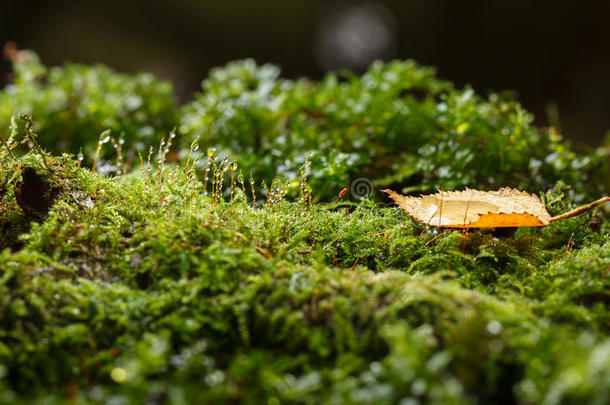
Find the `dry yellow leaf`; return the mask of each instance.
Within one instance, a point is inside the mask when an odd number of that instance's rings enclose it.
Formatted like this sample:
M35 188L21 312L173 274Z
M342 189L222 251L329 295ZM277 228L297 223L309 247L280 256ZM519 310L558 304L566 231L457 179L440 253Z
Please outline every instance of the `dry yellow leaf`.
M545 226L554 221L576 215L605 202L610 201L610 197L606 197L557 217L551 217L538 196L510 188L502 188L496 191L480 191L468 188L462 191L441 192L434 194L417 197L403 196L391 190L381 190L390 196L398 205L410 215L426 225L457 228L489 228L504 227Z

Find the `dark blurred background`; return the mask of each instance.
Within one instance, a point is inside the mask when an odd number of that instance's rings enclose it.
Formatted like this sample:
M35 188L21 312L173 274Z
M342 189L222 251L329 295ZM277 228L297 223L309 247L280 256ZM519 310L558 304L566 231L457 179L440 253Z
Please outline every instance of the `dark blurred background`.
M35 49L47 65L59 64L65 61L89 63L100 62L124 72L150 71L173 82L182 102L199 89L210 68L236 59L252 57L260 63L271 62L282 66L284 76L320 78L326 70L349 68L360 73L373 59L412 58L422 64L437 66L440 77L454 81L459 87L469 83L478 91L514 89L524 106L535 114L538 125L546 125L558 114L564 136L574 141L597 146L610 128L610 1L511 0L443 1L417 0L375 1L245 0L201 1L192 0L154 1L148 0L12 1L2 0L0 16L0 42L16 41L19 47ZM3 60L0 66L0 79L5 83L11 66Z

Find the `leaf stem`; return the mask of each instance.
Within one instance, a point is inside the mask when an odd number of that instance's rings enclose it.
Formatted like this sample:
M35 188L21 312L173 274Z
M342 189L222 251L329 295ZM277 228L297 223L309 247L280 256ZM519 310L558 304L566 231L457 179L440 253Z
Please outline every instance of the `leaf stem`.
M551 218L549 222L551 223L560 220L566 219L580 214L593 208L606 202L610 202L610 196L607 196L600 199L590 203L577 208L568 212Z

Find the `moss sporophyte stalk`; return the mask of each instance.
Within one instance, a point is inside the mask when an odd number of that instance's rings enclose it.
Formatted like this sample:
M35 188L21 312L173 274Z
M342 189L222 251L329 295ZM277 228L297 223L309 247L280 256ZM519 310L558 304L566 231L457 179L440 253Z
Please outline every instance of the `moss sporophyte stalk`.
M456 403L607 403L610 387L610 232L608 203L574 216L562 215L610 193L610 143L577 152L554 131L533 127L532 118L516 101L500 95L479 96L471 89L458 89L412 61L376 62L362 76L329 74L320 81L282 79L277 67L241 60L212 71L198 94L186 105L176 106L171 85L148 74L124 75L102 66L70 65L48 68L29 50L13 60L15 80L0 92L0 400L4 403L183 403ZM486 213L531 215L547 226L523 226L509 233L495 228L436 229L452 218L478 213L487 203L496 207ZM412 218L378 190L388 188L404 195L405 206L431 212L423 221ZM484 199L452 199L455 190L496 190L503 186L524 192L484 193ZM346 189L357 179L369 179L372 192L358 199Z

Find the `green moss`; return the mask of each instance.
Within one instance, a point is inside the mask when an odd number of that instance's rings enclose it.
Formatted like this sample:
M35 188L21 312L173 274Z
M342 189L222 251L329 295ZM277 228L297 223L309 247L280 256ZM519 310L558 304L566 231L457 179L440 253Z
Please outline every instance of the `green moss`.
M553 214L572 208L577 200L597 196L607 185L595 179L578 183L584 174L599 176L605 171L602 148L560 166L557 160L573 154L560 139L545 140L517 104L492 97L485 101L467 90L459 92L411 62L373 66L368 74L341 82L332 75L320 83L283 81L272 66L259 68L245 61L214 72L204 86L208 93L184 108L183 119L192 127L182 134L184 142L197 132L203 143L226 142L225 148L244 158L239 167L255 173L254 189L265 180L256 194L234 165L211 154L206 165L193 143L190 156L172 164L166 144L123 176L104 177L70 156L43 152L32 134L20 126L0 152L1 251L0 256L0 402L31 403L106 403L110 401L166 403L286 402L291 403L516 403L605 403L610 375L609 311L610 230L604 209L540 229L520 229L512 234L478 229L467 233L424 228L399 210L372 201L316 203L340 192L345 175L362 169L381 185L385 179L424 190L435 185L489 187L489 179L471 178L497 157L495 136L509 125L508 140L521 153L506 152L505 165L490 178L540 192L539 175L555 187L542 197ZM382 171L377 164L403 141L399 134L410 134L423 149L443 143L479 150L474 158L461 163L439 155L397 154L398 166ZM313 147L314 132L337 144L328 149L317 147L311 161L294 146L294 165L288 170L271 151L290 125L291 136L302 150ZM322 159L350 135L365 141L376 159L356 148L351 151L360 159L330 174ZM236 131L248 142L255 120L265 152L243 150ZM403 166L415 159L438 176L404 175ZM372 136L366 139L353 124L367 119L374 123ZM447 114L447 129L419 134L418 130L439 125L440 113ZM37 185L27 200L21 195L26 184ZM354 103L359 92L365 103L361 110ZM589 162L583 170L573 167L579 159ZM330 114L329 100L334 100L338 113ZM535 169L531 165L537 158L546 161ZM481 136L490 144L474 146ZM39 140L50 130L41 125ZM542 158L558 151L554 159Z
M116 142L124 140L123 150L134 149L146 152L149 145L156 144L176 123L173 89L170 83L160 81L150 74L144 73L133 76L119 74L104 66L89 66L74 64L48 68L41 64L36 54L30 51L20 51L13 63L15 78L0 94L0 135L5 135L12 119L23 113L33 116L38 130L42 135L39 140L42 146L58 152L82 152L88 159L92 159L96 150L99 136L104 130L110 129ZM101 150L102 156L113 157L115 150Z
M437 79L433 69L421 67L413 62L374 63L363 76L328 74L319 84L303 79L295 82L279 78L279 68L269 65L257 66L252 60L230 63L224 68L213 70L210 77L203 82L203 92L192 102L183 107L180 130L188 142L196 138L206 147L216 147L219 154L239 161L244 170L268 181L277 176L290 179L297 178L307 152L312 151L313 168L310 182L318 199L330 199L358 178L367 178L377 186L389 186L407 191L427 191L439 188L454 189L477 185L481 187L513 186L535 192L553 187L559 179L574 186L577 198L581 200L602 189L610 190L606 174L610 170L607 147L585 155L575 153L553 129L543 132L531 124L532 116L510 97L498 94L481 97L471 89L455 90L450 83Z

